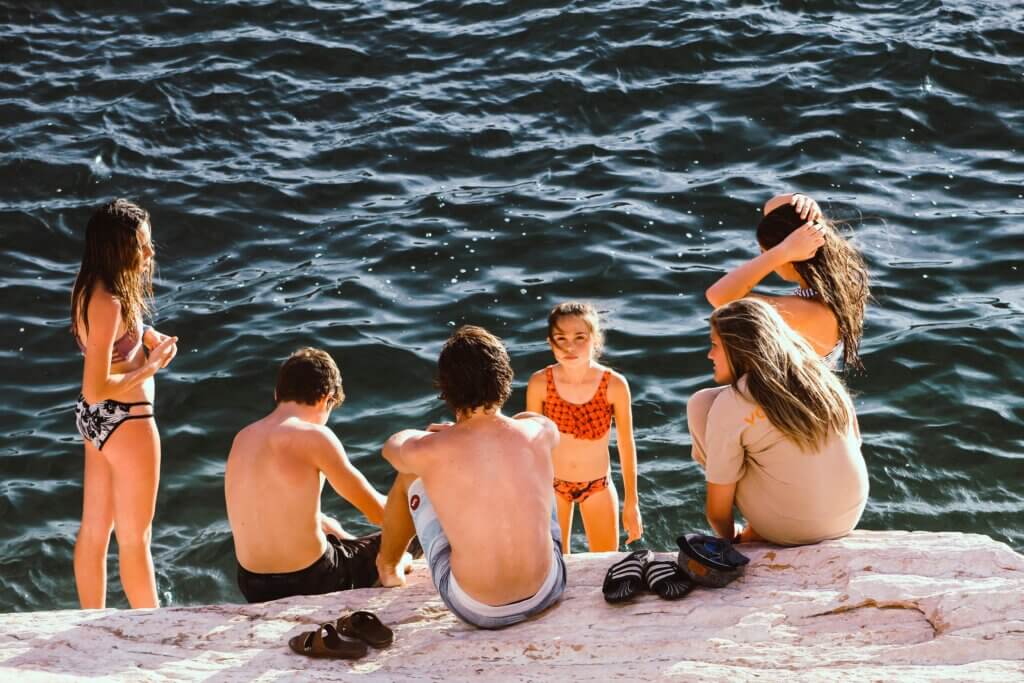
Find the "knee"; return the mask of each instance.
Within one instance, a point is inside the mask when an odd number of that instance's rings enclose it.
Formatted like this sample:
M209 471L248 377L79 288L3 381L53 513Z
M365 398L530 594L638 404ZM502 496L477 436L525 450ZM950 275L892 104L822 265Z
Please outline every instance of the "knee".
M76 549L104 547L108 544L110 535L112 530L112 524L103 525L103 523L96 521L83 520L78 532L75 545Z
M148 549L151 543L152 529L151 525L147 525L146 527L142 528L137 527L115 528L119 552L122 551L131 551L140 549Z

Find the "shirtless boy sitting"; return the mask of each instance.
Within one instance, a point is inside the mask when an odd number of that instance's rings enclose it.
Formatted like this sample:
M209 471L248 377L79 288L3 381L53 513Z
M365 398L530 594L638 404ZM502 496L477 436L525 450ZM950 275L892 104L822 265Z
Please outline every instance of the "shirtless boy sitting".
M337 521L320 513L320 496L325 476L336 492L360 510L373 525L382 523L385 499L349 461L339 440L326 425L330 411L344 400L340 373L332 358L324 351L307 347L292 354L279 369L275 394L276 407L269 415L243 429L234 439L225 472L225 491L228 516L234 539L239 587L248 602L260 602L296 595L311 595L374 585L378 578L375 561L380 542L380 533L357 539L346 533Z
M389 438L382 454L400 472L386 502L383 543L377 562L382 585L404 585L406 547L415 532L423 547L435 585L445 605L462 620L482 628L501 628L524 620L558 601L566 585L566 570L560 545L561 533L554 511L551 450L559 442L557 427L545 416L523 412L510 419L499 411L510 394L513 374L506 349L498 339L480 327L466 326L456 331L444 346L438 362L440 394L456 415L456 423L431 424L426 431L404 430Z

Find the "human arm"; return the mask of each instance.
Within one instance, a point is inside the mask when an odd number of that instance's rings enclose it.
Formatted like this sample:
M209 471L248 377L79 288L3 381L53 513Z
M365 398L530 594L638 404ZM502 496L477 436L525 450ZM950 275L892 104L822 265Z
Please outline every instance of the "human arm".
M741 527L734 522L733 509L736 486L735 482L728 484L715 484L707 482L706 517L713 531L721 538L732 541L740 534Z
M382 450L383 457L400 473L420 474L416 466L414 452L420 440L430 435L432 432L410 429L405 429L391 436L385 443Z
M176 337L167 337L154 348L146 362L140 367L125 373L111 373L111 356L121 314L121 305L117 298L98 288L90 299L88 310L89 329L86 341L82 388L82 393L87 403L93 404L113 397L140 386L176 355Z
M532 375L527 385L526 396L526 412L530 413L539 414L543 414L543 403L545 395L546 383L546 378L543 371L539 371Z
M313 458L314 464L324 475L336 493L355 507L373 524L378 525L382 523L386 498L372 486L361 472L352 465L341 443L328 427L319 427L305 450Z
M143 336L142 341L147 350L151 353L162 343L170 337L158 331L150 325L146 325L143 329ZM176 343L174 351L163 363L160 368L166 367L176 354Z
M705 474L707 483L707 489L705 510L707 519L715 533L724 539L733 540L739 530L734 523L733 510L737 485L746 473L746 452L743 445L744 435L751 413L757 409L756 405L740 398L736 388L727 387L715 398L708 415L705 430L706 456Z
M807 222L793 231L780 243L724 275L706 291L706 297L709 303L716 308L745 296L759 283L771 273L788 263L810 259L824 243L824 233L814 222Z
M616 438L624 489L623 510L622 516L623 526L627 533L626 544L631 543L641 538L644 533L638 500L637 473L637 461L633 427L630 389L625 378L615 373L612 377L609 388L609 399L613 407L615 420Z

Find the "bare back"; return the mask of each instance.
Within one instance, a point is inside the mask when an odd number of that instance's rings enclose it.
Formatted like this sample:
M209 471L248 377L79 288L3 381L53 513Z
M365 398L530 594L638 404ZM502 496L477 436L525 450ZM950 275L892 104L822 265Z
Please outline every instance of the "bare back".
M499 414L475 417L444 431L428 435L417 441L411 456L452 547L451 566L459 584L476 599L489 604L507 604L533 595L549 573L552 555L551 518L553 502L551 448L557 436L553 436L554 426L544 418L512 419Z
M756 295L756 297L774 306L789 326L803 337L821 357L827 356L841 340L838 320L834 312L825 304L819 300L803 298L798 296L774 296Z
M228 458L225 475L225 498L238 561L247 570L257 573L272 573L298 571L314 563L327 549L326 538L320 527L320 494L324 480L320 471L306 454L314 450L316 442L327 438L324 427L292 417L283 418L274 413L242 430L235 438Z

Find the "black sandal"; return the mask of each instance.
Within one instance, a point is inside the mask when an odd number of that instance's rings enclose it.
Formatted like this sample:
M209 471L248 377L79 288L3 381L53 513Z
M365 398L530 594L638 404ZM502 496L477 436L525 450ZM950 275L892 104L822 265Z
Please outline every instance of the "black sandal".
M365 643L379 649L384 648L392 644L394 637L393 631L382 623L376 615L371 612L360 610L339 618L336 623L337 631L343 635L361 640Z
M322 625L315 631L305 632L293 637L288 641L290 649L297 654L313 658L358 659L367 654L367 646L361 642L342 639L333 624L327 623Z
M645 567L643 571L644 580L648 588L662 598L668 600L676 600L686 596L694 587L694 583L679 567L675 562L665 561L651 561Z
M624 558L614 563L607 571L602 588L605 600L610 603L617 603L625 601L635 596L644 585L643 574L645 566L653 559L654 555L652 551L646 550L638 550L630 553Z

